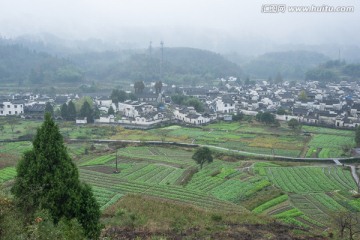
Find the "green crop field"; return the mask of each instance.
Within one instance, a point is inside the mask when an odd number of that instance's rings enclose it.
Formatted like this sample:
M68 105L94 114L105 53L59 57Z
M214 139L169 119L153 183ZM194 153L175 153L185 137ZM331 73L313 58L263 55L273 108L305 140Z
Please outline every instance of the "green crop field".
M161 197L185 203L192 204L206 208L213 209L221 208L225 211L231 211L242 212L246 210L238 205L233 204L217 199L206 194L198 191L192 191L188 189L184 189L183 187L163 185L152 184L141 182L126 181L119 178L115 175L104 174L97 172L89 171L85 170L81 170L80 173L81 179L87 182L93 186L104 188L109 191L113 191L115 194L138 193L157 197Z
M195 164L191 157L194 152L174 149L169 149L158 147L129 147L127 148L123 148L118 150L118 154L119 158L124 157L136 159L142 159L160 161L165 163L174 164L174 166L180 166L184 165L186 166L190 166Z
M226 150L215 156L212 164L205 164L201 170L192 158L195 149L148 145L137 146L133 144L116 150L112 144L74 143L70 141L66 143L69 154L79 168L81 179L91 185L102 210L106 209L126 194L135 193L147 195L157 198L162 198L207 209L221 209L227 212L244 212L250 210L255 214L268 215L287 223L324 230L327 225L331 212L360 209L359 199L353 198L353 193L358 189L348 169L331 165L303 164L299 163L262 161L248 155L245 159L222 155ZM106 126L79 126L69 123L60 123L60 128L65 138L92 139L102 139L160 140L212 145L232 149L265 154L297 157L302 156L324 158L343 156L343 146L354 146L354 131L349 131L303 126L303 130L311 132L311 137L299 134L283 126L276 128L263 125L237 122L229 123L220 122L197 128L173 126L145 131L124 129L120 127ZM16 175L15 166L24 151L31 149L31 142L0 142L0 182L8 187ZM35 132L39 122L28 122L20 120L13 133L8 125L0 139L16 139ZM114 174L116 157L119 173Z
M287 200L288 198L288 196L286 195L282 195L269 201L259 206L252 210L253 212L257 213L261 213L268 209L281 203Z
M113 139L136 140L146 141L149 140L160 140L204 144L217 146L256 153L294 157L299 157L305 147L309 148L309 152L304 152L302 156L323 158L332 157L339 157L343 155L342 146L349 145L354 146L353 140L354 136L353 131L307 126L303 126L303 130L310 132L312 136L310 137L295 133L289 128L282 126L275 128L260 124L241 122L231 122L233 123L219 122L196 128L173 126L149 130L150 131L129 130L113 126L97 126L83 125L79 126L69 122L59 122L60 130L64 138L81 139ZM40 125L41 121L17 120L13 132L5 119L0 118L0 123L4 123L4 130L1 134L0 139L15 139L32 136L36 133L36 128Z
M30 142L26 142L16 142L0 143L0 153L8 153L16 155L20 155L24 152L31 149L32 144Z
M287 192L299 193L314 192L322 192L338 190L353 190L357 189L356 184L352 179L350 172L338 167L270 167L266 169L268 178L277 186L283 190Z
M13 167L7 167L3 169L0 169L0 183L5 182L5 181L13 179L16 175L16 169Z
M313 157L314 153L319 149L320 151L316 157L323 158L332 158L341 157L343 153L343 146L354 146L354 136L352 135L347 135L348 133L346 130L345 135L316 134L315 137L314 135L308 145L310 147L306 155L306 157ZM340 130L336 130L337 132Z

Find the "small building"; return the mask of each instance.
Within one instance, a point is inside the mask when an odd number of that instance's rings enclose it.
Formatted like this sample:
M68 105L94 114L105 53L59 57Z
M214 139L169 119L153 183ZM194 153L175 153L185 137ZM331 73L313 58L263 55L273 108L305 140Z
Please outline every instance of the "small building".
M0 102L0 116L15 115L20 115L24 113L24 102L15 100L11 101L6 101Z

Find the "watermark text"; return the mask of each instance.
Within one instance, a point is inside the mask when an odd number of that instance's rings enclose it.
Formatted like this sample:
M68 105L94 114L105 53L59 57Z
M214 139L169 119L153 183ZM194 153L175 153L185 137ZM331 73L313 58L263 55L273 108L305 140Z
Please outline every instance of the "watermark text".
M320 5L315 5L293 6L289 6L285 4L263 4L261 7L261 12L264 13L287 13L285 12L292 13L350 13L354 12L355 8L354 6L342 6Z

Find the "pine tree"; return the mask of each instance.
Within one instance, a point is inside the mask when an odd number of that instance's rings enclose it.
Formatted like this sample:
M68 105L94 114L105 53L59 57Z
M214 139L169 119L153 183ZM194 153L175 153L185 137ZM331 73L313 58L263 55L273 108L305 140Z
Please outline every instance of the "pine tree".
M360 126L358 126L355 131L355 142L357 147L359 147L360 145Z
M79 181L79 174L77 168L69 156L63 142L63 138L59 131L58 127L51 118L50 114L46 113L44 122L38 130L33 142L33 149L25 153L17 167L17 174L12 191L18 207L24 212L28 214L29 219L34 219L34 214L36 210L44 209L49 211L55 224L56 224L63 218L70 220L76 218L82 226L87 237L92 238L98 238L100 231L99 221L100 213L99 207L93 195L90 187Z
M49 114L54 115L54 111L53 107L50 102L47 102L45 108L45 113L51 113Z
M110 108L108 110L108 114L110 115L114 115L115 113L115 112L112 106L110 106Z
M76 110L75 105L71 100L68 104L68 120L73 121L75 121L76 117Z
M60 110L61 114L61 117L65 120L67 120L69 116L68 115L68 107L66 103L65 103L61 106Z
M80 112L80 117L85 117L87 118L87 122L89 123L93 123L94 121L94 117L93 110L90 105L86 100L81 107Z

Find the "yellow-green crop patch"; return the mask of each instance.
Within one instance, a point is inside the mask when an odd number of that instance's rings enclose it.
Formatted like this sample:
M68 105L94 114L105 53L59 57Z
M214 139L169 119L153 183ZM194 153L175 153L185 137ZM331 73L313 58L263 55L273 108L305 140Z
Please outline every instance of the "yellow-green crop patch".
M16 174L16 169L13 167L7 167L3 169L0 169L0 183L10 180L14 178L15 178Z

